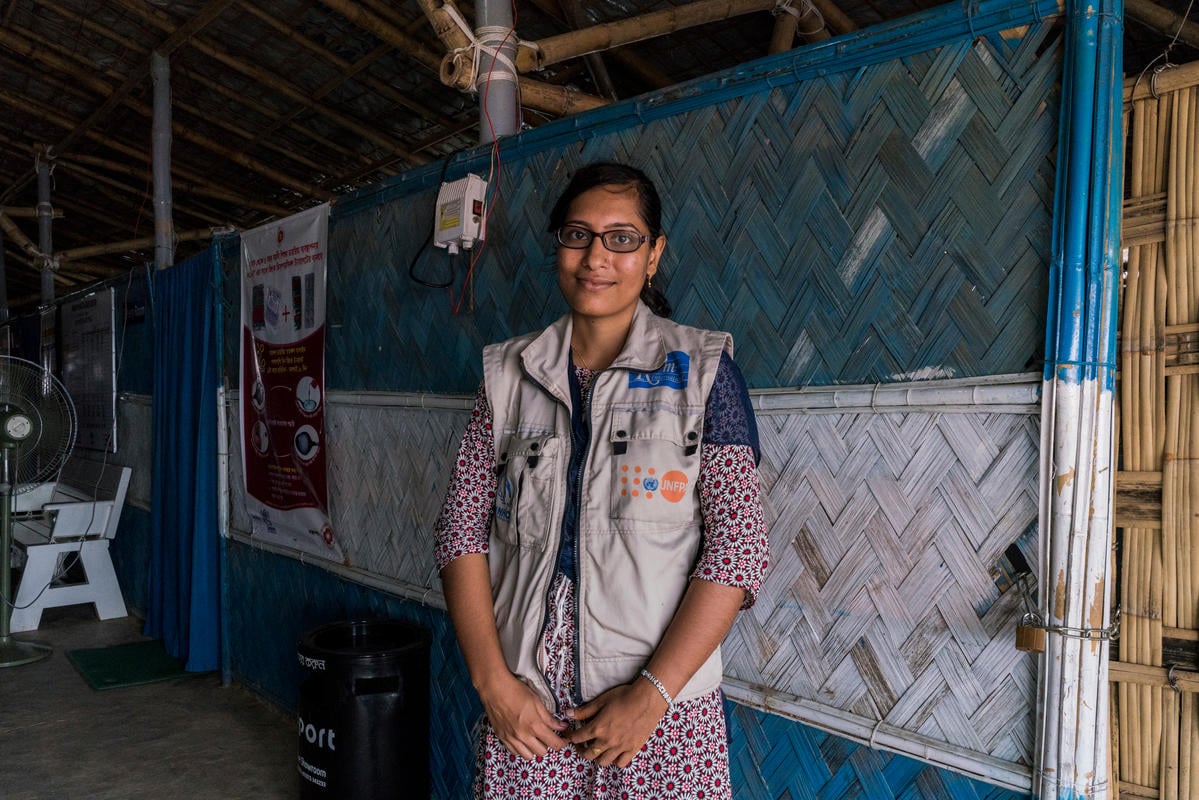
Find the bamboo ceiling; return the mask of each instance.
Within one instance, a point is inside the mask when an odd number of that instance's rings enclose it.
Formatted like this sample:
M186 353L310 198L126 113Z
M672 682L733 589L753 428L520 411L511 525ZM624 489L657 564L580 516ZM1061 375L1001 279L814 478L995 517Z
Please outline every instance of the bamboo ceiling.
M446 49L423 10L431 0L0 0L0 209L9 302L15 311L32 309L39 301L36 159L46 146L53 157L53 252L58 255L57 296L140 267L152 258L153 213L150 174L151 106L150 53L155 50L170 57L173 120L172 171L175 229L180 235L177 260L194 253L213 227L248 228L478 143L476 99L441 83L437 70ZM527 127L612 99L623 99L752 60L780 47L795 46L905 15L936 4L935 0L811 0L825 22L821 31L813 13L799 19L797 35L779 25L769 1L729 0L721 6L760 9L592 55L571 57L522 76ZM577 29L676 8L683 14L714 3L658 2L651 0L521 0L515 3L517 36L524 41L542 42ZM1187 7L1187 0L1128 0L1126 71L1140 68L1164 49ZM1170 59L1183 62L1199 57L1199 24L1184 25ZM539 93L560 97L570 89L568 107L530 99ZM457 4L468 21L473 21L473 2ZM116 252L95 252L122 241L130 243Z

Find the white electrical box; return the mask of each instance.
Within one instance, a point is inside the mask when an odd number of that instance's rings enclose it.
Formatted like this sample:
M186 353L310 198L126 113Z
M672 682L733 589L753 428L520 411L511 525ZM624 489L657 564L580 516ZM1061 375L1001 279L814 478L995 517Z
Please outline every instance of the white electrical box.
M470 249L480 237L485 225L485 208L484 201L487 183L480 177L472 173L456 181L442 184L438 194L435 218L434 242L435 246L447 249L450 254L455 254L461 249Z

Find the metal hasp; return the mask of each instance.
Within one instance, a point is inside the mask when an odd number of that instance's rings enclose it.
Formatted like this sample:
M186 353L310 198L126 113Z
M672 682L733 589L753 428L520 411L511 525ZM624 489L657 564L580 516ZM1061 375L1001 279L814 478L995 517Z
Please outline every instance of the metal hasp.
M1050 631L1040 670L1034 795L1042 799L1107 798L1109 791L1109 639L1073 636L1062 631L1106 628L1110 625L1113 465L1113 427L1121 207L1122 139L1121 135L1123 0L1104 0L1091 4L1071 0L1067 5L1067 40L1064 66L1048 304L1042 416L1040 510L1041 556L1040 609Z

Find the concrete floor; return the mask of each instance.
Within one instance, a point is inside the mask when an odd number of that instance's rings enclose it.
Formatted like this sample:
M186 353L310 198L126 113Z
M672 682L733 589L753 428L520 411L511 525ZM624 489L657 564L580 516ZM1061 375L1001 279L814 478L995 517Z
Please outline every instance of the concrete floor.
M82 679L63 654L69 649L97 647L141 640L141 621L132 617L98 622L90 605L47 610L38 631L13 635L15 640L44 642L55 647L50 659L24 666L0 669L0 797L4 800L58 800L62 798L107 800L251 798L262 800L299 797L294 720L240 687L221 688L217 673L196 675L152 685L94 691Z

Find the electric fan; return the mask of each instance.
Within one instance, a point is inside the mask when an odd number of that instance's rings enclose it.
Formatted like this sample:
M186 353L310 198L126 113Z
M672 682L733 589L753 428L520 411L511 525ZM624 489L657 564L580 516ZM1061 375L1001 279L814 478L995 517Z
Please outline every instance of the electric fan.
M71 451L75 440L76 420L74 405L64 387L51 373L36 363L0 355L0 668L27 664L47 657L52 650L47 645L12 640L10 626L12 608L11 563L13 505L15 495L32 490L55 479Z

